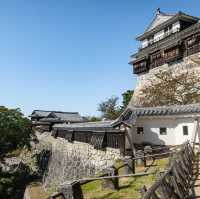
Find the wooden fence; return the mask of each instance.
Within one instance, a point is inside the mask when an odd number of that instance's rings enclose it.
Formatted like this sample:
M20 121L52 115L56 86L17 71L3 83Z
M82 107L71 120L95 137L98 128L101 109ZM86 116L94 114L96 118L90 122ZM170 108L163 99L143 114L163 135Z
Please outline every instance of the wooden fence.
M142 199L186 199L190 198L193 191L193 189L192 182L194 177L193 166L195 162L195 155L193 150L189 142L188 142L183 145L179 151L173 155L170 162L170 166L162 176L156 181L154 185L147 190L145 186L142 190Z
M99 131L93 131L87 130L77 131L61 129L55 129L52 134L55 138L60 137L65 139L69 141L70 142L77 141L81 142L88 143L94 146L95 149L103 149L107 147L116 148L116 149L120 149L121 154L125 155L125 132L119 131L121 130Z

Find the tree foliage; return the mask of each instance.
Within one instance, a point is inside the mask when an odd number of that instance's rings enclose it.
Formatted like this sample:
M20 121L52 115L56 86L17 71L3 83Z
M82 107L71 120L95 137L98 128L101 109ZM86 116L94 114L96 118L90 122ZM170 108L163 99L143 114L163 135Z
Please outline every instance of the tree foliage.
M24 117L22 113L21 113L19 109L9 109L3 106L1 106L0 109L0 145L1 147L6 145L10 146L10 148L14 149L19 147L23 147L25 145L29 145L32 132L31 129L31 123L29 119Z
M19 199L23 198L24 193L26 185L32 180L33 176L30 176L28 171L27 168L19 169L11 172L7 171L2 171L0 167L0 198L3 199Z
M17 166L16 165L8 166L6 170L4 167L4 158L9 158L7 152L19 148L26 146L30 146L30 141L32 133L30 120L27 118L25 118L19 109L9 109L3 106L0 106L0 152L1 156L0 175L0 198L5 199L18 199L23 198L23 194L27 183L31 180L30 170L25 164L21 163Z
M102 118L111 119L116 119L124 110L127 106L132 96L134 91L132 90L127 90L126 92L122 93L122 105L119 105L118 100L119 102L119 98L113 96L104 101L98 105L98 112L99 110L102 114Z
M88 118L87 116L87 121L90 122L94 122L101 121L101 118L99 117L93 116L89 116Z
M156 77L151 79L149 84L143 89L141 90L142 96L140 100L142 105L145 106L153 106L174 105L181 105L195 103L199 103L200 101L200 79L196 73L192 72L184 72L178 75L170 71L160 71L154 76Z
M111 97L99 104L98 109L102 114L102 118L111 119L116 119L119 115L121 111L121 109L119 105L118 104L118 97Z
M122 110L124 110L126 108L130 101L134 92L133 90L127 90L126 92L122 93L123 100L122 103Z

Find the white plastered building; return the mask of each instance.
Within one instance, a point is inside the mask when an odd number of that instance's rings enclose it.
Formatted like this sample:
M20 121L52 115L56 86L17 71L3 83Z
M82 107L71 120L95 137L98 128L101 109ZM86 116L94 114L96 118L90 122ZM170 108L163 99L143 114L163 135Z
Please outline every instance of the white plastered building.
M137 108L132 106L128 106L128 107L124 112L113 124L115 126L119 126L123 125L127 127L129 137L132 143L137 144L148 143L156 145L167 145L172 146L179 145L188 140L191 142L198 142L198 139L200 131L199 122L200 124L200 104L192 104L188 105L180 105L157 107L149 107Z

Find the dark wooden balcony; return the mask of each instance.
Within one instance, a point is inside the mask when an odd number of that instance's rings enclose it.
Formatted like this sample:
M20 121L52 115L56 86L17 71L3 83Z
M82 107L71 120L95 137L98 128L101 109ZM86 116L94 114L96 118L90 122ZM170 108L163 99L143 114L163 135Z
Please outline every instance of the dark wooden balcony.
M147 62L145 61L146 62L139 63L135 63L133 66L133 70L134 74L139 74L140 73L147 72L149 69Z
M194 54L198 52L200 52L200 43L197 43L192 46L187 48L186 51L186 56Z
M177 61L181 59L182 59L183 55L181 54L177 54L179 55L176 55L165 57L164 61L165 59L165 63L168 63Z
M148 72L149 68L148 65L140 66L136 65L135 67L135 65L133 66L134 74L139 74L144 72Z
M156 68L156 67L160 66L165 63L163 58L161 59L159 59L154 61L150 63L150 69Z
M172 48L165 51L164 52L164 62L167 63L174 62L180 60L182 57L183 59L183 49L182 51L183 47L181 45L177 45L179 46L176 46Z

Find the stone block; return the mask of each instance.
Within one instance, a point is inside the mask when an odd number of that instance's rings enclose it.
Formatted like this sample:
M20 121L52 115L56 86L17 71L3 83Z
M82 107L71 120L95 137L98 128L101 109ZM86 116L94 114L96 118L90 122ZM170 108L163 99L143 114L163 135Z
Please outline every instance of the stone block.
M144 165L144 158L140 158L142 159L137 159L136 162L138 166L140 166ZM144 152L142 150L138 150L136 154L136 157L143 157L144 156Z
M128 157L124 159L124 163L125 165L124 170L125 174L131 174L135 173L135 168L134 161L129 157Z
M59 191L60 192L63 194L64 198L65 199L83 199L83 194L81 188L80 183L76 181L71 181L73 182L68 182L62 185Z

